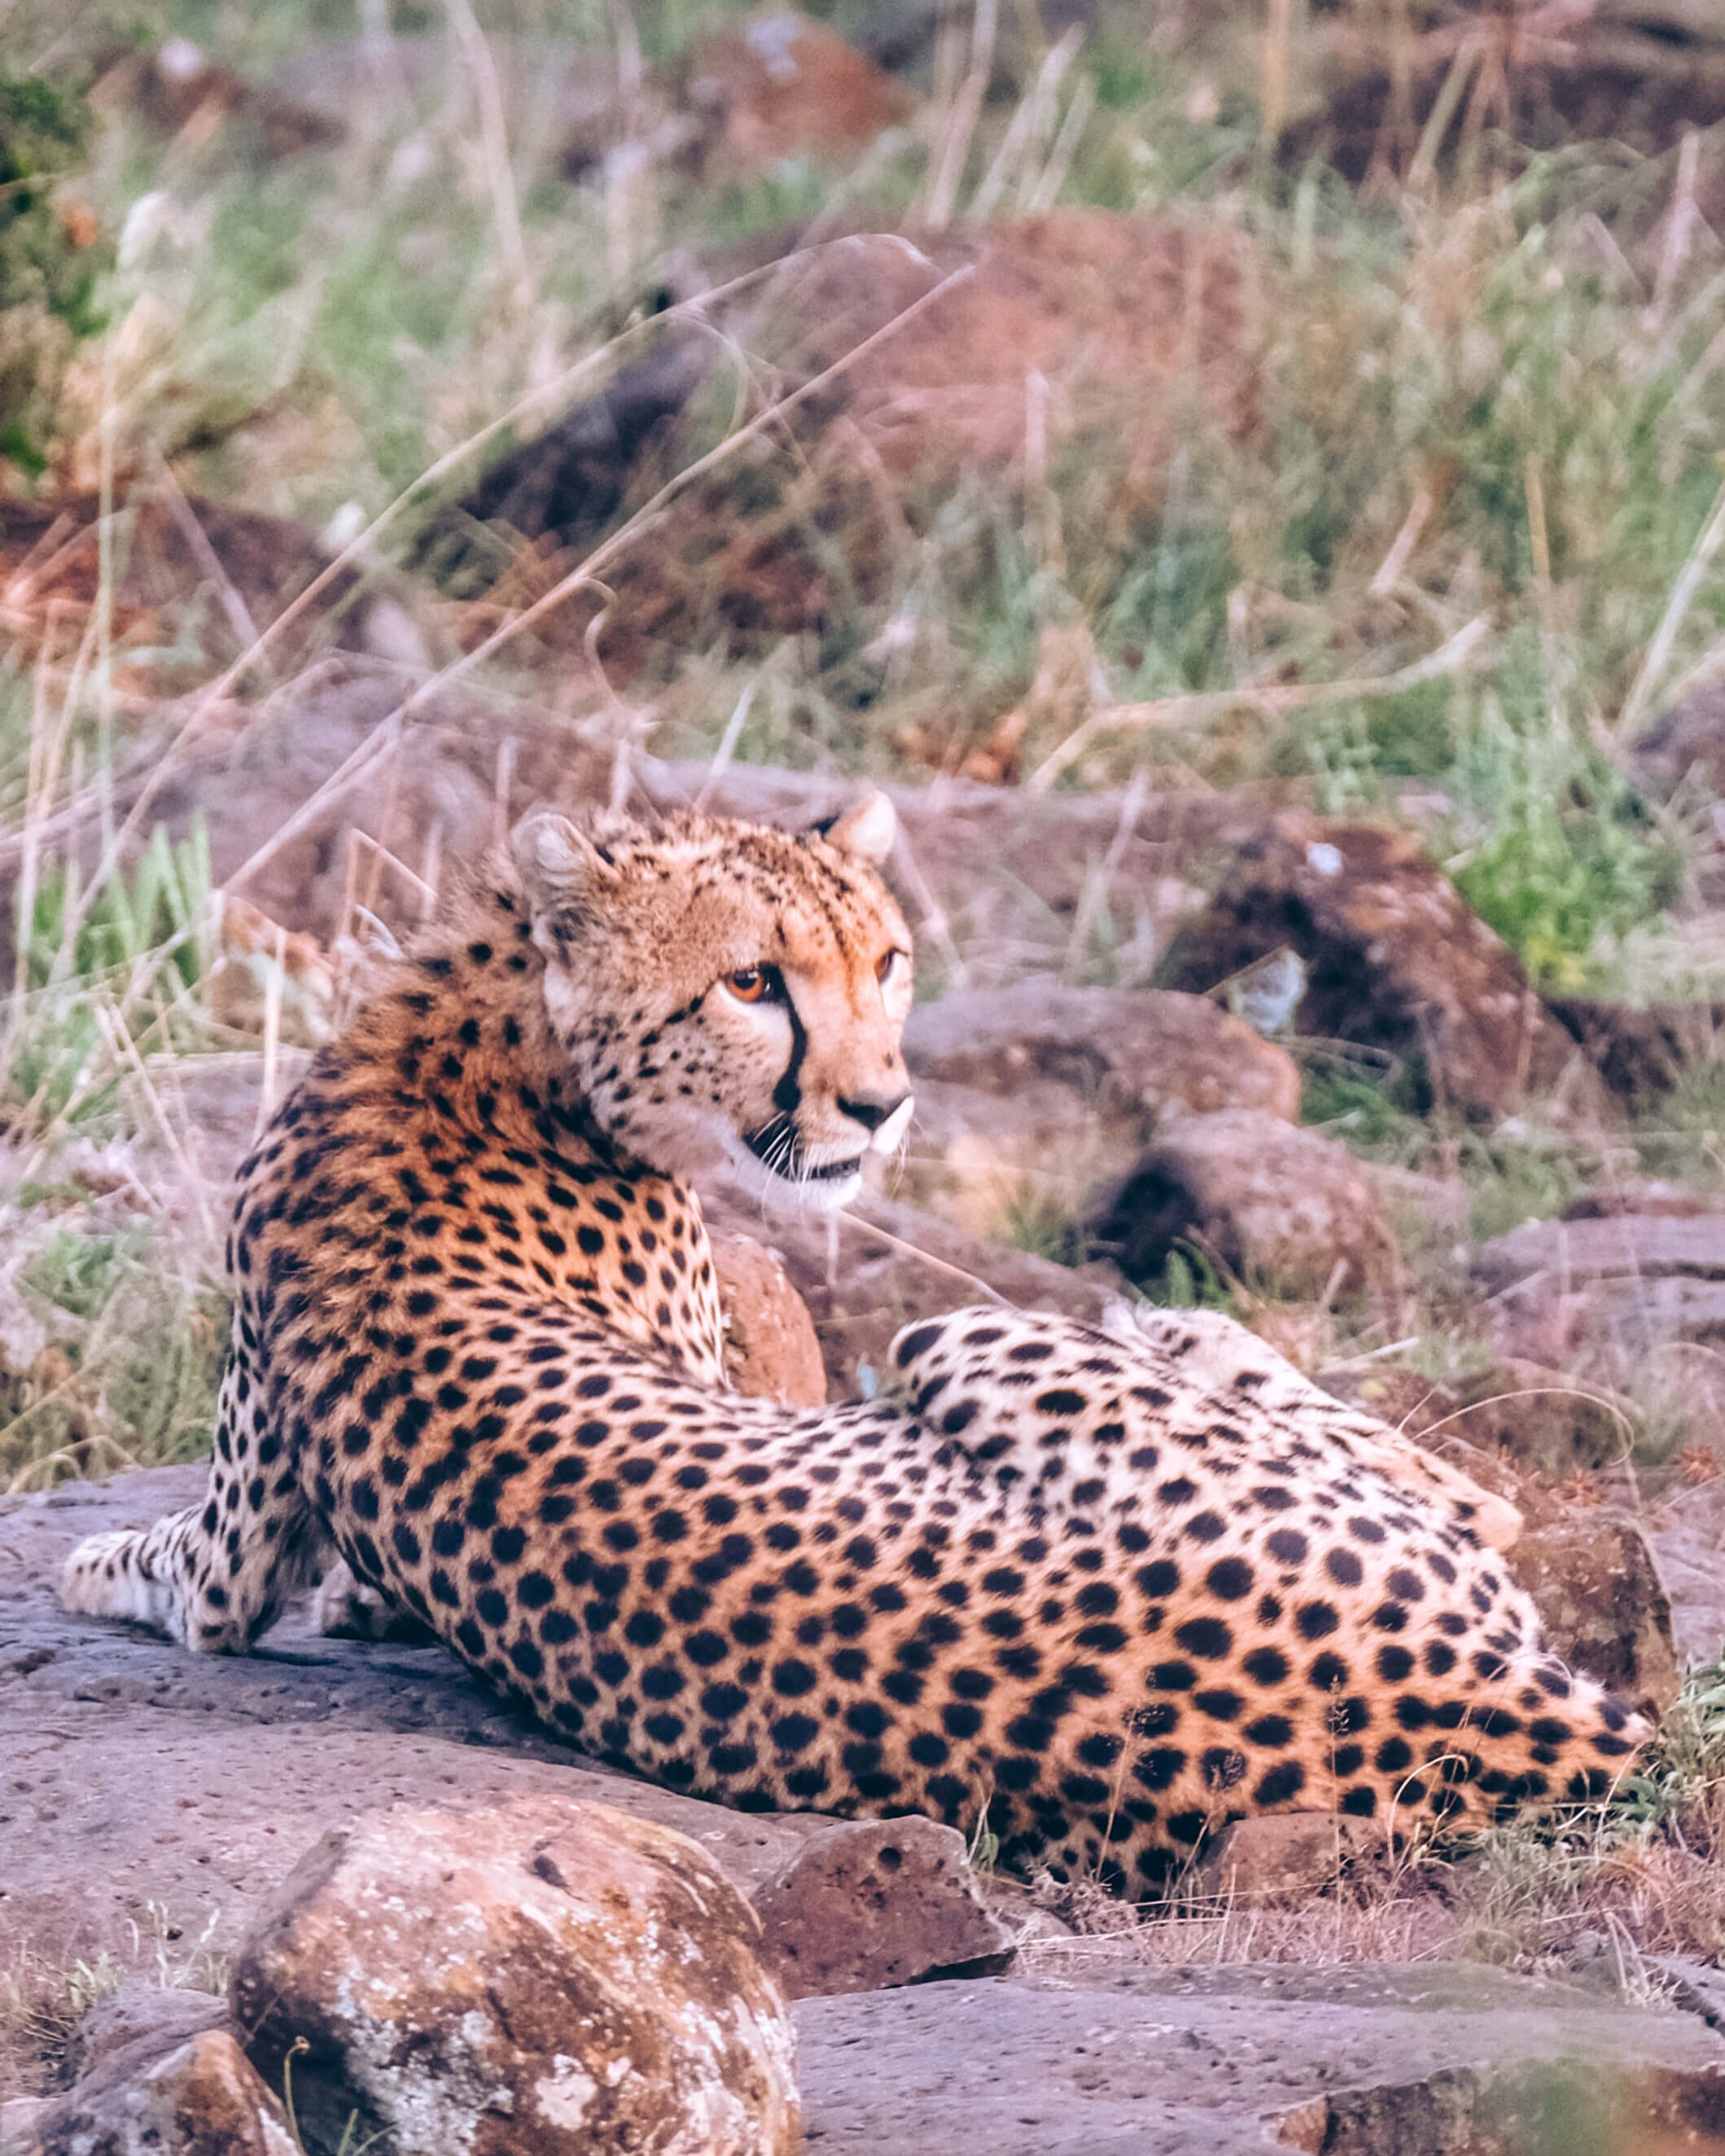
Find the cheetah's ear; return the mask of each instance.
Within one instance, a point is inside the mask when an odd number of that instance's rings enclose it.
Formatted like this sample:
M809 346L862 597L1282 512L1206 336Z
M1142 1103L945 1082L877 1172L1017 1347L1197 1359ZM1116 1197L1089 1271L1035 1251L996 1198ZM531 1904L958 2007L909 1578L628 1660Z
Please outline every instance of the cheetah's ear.
M617 883L617 869L598 847L567 817L548 810L537 810L525 817L512 834L511 850L533 916L589 911Z
M815 827L829 844L877 867L885 863L891 854L897 834L897 814L887 794L873 788L841 814Z

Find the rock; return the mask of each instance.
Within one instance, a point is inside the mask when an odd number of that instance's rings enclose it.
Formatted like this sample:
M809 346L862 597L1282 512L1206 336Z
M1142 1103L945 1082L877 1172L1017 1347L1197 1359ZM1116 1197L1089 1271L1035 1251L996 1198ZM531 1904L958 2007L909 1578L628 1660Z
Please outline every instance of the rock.
M1635 1007L1591 998L1553 998L1548 1008L1570 1034L1611 1094L1633 1109L1646 1108L1675 1087L1686 1073L1698 1067L1717 1055L1722 1027L1725 1027L1725 1004L1660 1004Z
M0 2102L0 2149L8 2156L35 2156L40 2147L39 2129L53 2108L52 2098L26 2097Z
M34 2122L31 2156L298 2156L280 2102L226 2028L211 2026L165 2052L136 2059L125 2046L80 2081L69 2097L52 2102Z
M1621 1277L1645 1280L1679 1276L1725 1282L1725 1212L1690 1217L1630 1214L1565 1221L1530 1221L1481 1245L1472 1262L1475 1276L1489 1291L1502 1291L1537 1272L1553 1275L1567 1282Z
M1119 1183L1096 1195L1087 1220L1096 1245L1136 1280L1156 1277L1177 1245L1185 1241L1213 1255L1252 1286L1326 1300L1392 1292L1399 1270L1396 1245L1377 1191L1364 1171L1341 1144L1255 1110L1232 1110L1179 1120L1165 1131Z
M828 1387L819 1341L809 1311L774 1252L751 1237L733 1234L713 1238L712 1257L726 1325L726 1353L727 1375L739 1391L753 1396L776 1399L789 1407L814 1407L825 1404Z
M778 8L700 38L678 67L680 104L691 117L695 137L685 154L706 181L719 184L764 173L786 159L802 158L828 167L854 162L886 130L908 120L915 102L907 90L829 27L788 8Z
M168 733L142 741L136 760L115 776L115 814L131 814L149 784L141 820L182 839L203 819L216 883L225 887L259 850L258 803L270 804L271 851L239 886L239 895L290 932L307 931L326 945L343 927L351 832L363 833L418 870L444 860L478 858L511 819L539 801L573 808L608 798L614 756L604 731L521 703L506 718L459 683L439 688L398 728L390 723L403 699L399 667L344 652L300 668L262 703L217 705L171 763L162 759ZM890 788L901 822L898 886L918 940L924 984L947 960L941 938L949 936L974 984L1066 963L1081 906L1093 921L1114 914L1124 937L1145 916L1161 939L1174 920L1158 896L1166 886L1186 893L1184 875L1217 849L1239 845L1285 793L1276 787L1031 796L1014 788L944 778ZM714 781L710 759L671 762L638 757L634 798L647 808L686 805L704 793L713 813L805 824L831 813L845 790L829 776L733 764ZM374 908L400 932L418 924L419 896L386 875ZM102 842L95 818L65 834L83 867L93 867ZM344 767L345 782L320 792Z
M792 1998L872 1989L918 1981L934 1974L980 1974L1004 1968L1014 1956L1014 1937L983 1902L961 1835L930 1820L911 1815L885 1821L866 1820L834 1827L803 1848L753 1898L762 1930L761 1959Z
M727 293L737 267L766 268L760 249L702 263L679 295L692 301L706 290L716 328L742 341L789 391L846 366L784 420L780 444L693 486L632 548L629 588L608 610L604 658L614 677L655 665L692 634L738 653L822 628L856 607L896 603L894 570L906 523L921 530L931 501L978 470L1023 473L1028 418L1053 467L1073 470L1091 452L1084 514L1125 531L1154 516L1163 501L1181 406L1237 439L1256 423L1260 270L1248 239L1210 220L1072 206L1035 214L842 237L787 259L778 277ZM588 454L559 455L541 491L547 521L519 533L546 552L583 547L593 531L567 514L588 506ZM480 589L497 578L497 552L461 544L461 527L487 501L490 474L440 523L449 568ZM706 397L695 393L626 479L626 499L662 458L687 465ZM582 636L595 610L581 602L540 627L567 644ZM505 460L512 479L521 472L519 450ZM603 447L598 461L609 479L615 462ZM672 333L674 350L697 349Z
M1250 1904L1304 1897L1336 1879L1348 1858L1363 1847L1382 1846L1382 1835L1363 1833L1361 1823L1330 1812L1304 1811L1262 1815L1229 1823L1209 1845L1184 1880L1187 1891L1199 1897Z
M380 1811L326 1836L300 1865L242 1945L234 1974L234 2010L251 2058L272 2082L301 2038L293 2069L295 2108L307 2136L335 2143L357 2117L361 2133L387 2133L396 2156L514 2156L649 2147L666 2156L788 2156L800 2143L792 2030L778 1988L756 1959L760 1927L747 1905L697 1847L681 1835L598 1804L521 1797L471 1810Z
M187 686L239 659L293 598L331 564L334 554L308 526L199 495L185 499L139 482L126 503L131 539L113 590L114 636L131 630L149 653L127 663L127 679L146 690ZM64 620L79 620L97 588L101 529L100 495L93 471L82 489L32 498L0 499L0 573L24 577L18 603L30 617L57 601ZM414 595L404 581L350 564L271 645L257 679L280 679L329 645L396 660L404 626L418 665L432 665L431 644L413 623ZM208 550L214 550L236 599L230 608L211 603Z
M1725 1213L1686 1215L1666 1210L1654 1214L1629 1214L1559 1221L1532 1221L1481 1246L1474 1255L1474 1277L1490 1293L1492 1337L1502 1354L1595 1372L1608 1383L1622 1383L1679 1341L1708 1345L1725 1339ZM1711 1358L1688 1356L1682 1369L1682 1404L1692 1424L1725 1425L1725 1373L1717 1373Z
M235 120L250 122L258 129L267 156L275 161L335 145L345 131L326 114L298 104L265 86L252 85L220 63L212 62L184 37L172 37L154 51L132 52L106 66L90 95L99 110L131 109L163 134L188 133L204 142Z
M1511 1573L1534 1599L1552 1648L1567 1662L1595 1677L1644 1712L1657 1717L1676 1697L1679 1682L1671 1608L1646 1537L1638 1521L1615 1507L1566 1506L1561 1517L1529 1524L1507 1558Z
M1281 948L1291 948L1305 965L1307 987L1294 1017L1298 1032L1380 1048L1401 1058L1420 1057L1434 1098L1491 1121L1507 1115L1528 1091L1555 1089L1579 1060L1574 1041L1547 1013L1513 952L1476 915L1411 834L1373 825L1326 822L1292 810L1279 815L1240 852L1206 913L1180 932L1163 971L1165 985L1204 993Z
M1203 1115L1231 1108L1254 1109L1291 1123L1298 1115L1301 1081L1291 1057L1206 998L1169 992L1071 987L1054 978L1034 978L1003 988L953 993L915 1009L905 1030L904 1051L911 1076L963 1085L990 1096L1011 1098L1029 1084L1052 1081L1106 1114L1129 1121L1143 1136L1171 1111Z
M209 1993L167 1988L133 1976L95 2003L79 2022L68 2048L64 2070L74 2082L82 2082L100 2069L120 2078L227 2020L225 2001Z
M1297 1114L1301 1079L1291 1057L1206 999L1164 992L1073 988L1057 980L1031 978L1004 988L953 993L914 1009L906 1033L906 1060L916 1086L916 1113L908 1147L902 1194L982 1235L1025 1217L1070 1222L1096 1183L1122 1176L1166 1118L1246 1106L1290 1121Z
M1665 1178L1630 1176L1615 1179L1576 1198L1561 1216L1566 1221L1617 1217L1627 1214L1693 1219L1711 1209L1693 1191Z
M204 1465L143 1471L0 1502L0 1942L59 1961L110 1955L124 1968L167 1926L189 1943L174 1952L225 1960L308 1841L385 1800L424 1806L533 1794L598 1799L687 1834L745 1896L777 1873L805 1840L832 1828L819 1814L759 1815L725 1810L603 1768L515 1714L441 1650L321 1638L301 1603L244 1657L192 1656L169 1642L69 1614L59 1607L54 1584L69 1548L86 1532L141 1526L197 1500L208 1477Z
M832 1390L840 1399L865 1395L890 1368L886 1351L895 1333L916 1317L935 1315L998 1296L1024 1306L1055 1310L1090 1323L1101 1324L1126 1285L1109 1265L1070 1269L1027 1251L983 1240L906 1205L865 1192L843 1217L784 1217L771 1223L772 1246L814 1319ZM709 1223L725 1234L760 1219L722 1199L706 1205Z
M1663 793L1669 794L1692 774L1710 798L1725 797L1725 683L1716 682L1699 689L1668 708L1635 741L1630 754L1642 777Z
M1698 2015L1640 2010L1577 1987L1471 1964L1157 1968L1076 1961L1056 1989L998 1980L803 2000L795 2008L809 2147L839 2156L927 2156L928 2151L975 2148L995 2156L1267 2156L1296 2147L1336 2156L1584 2156L1716 2147L1725 2046Z
M1107 1116L1060 1083L1030 1081L1019 1092L999 1096L972 1086L917 1077L914 1115L902 1156L888 1172L896 1198L983 1240L1003 1245L1035 1239L1046 1248L1064 1249L1088 1193L1101 1181L1122 1173L1142 1147L1135 1122Z
M1648 1540L1670 1600L1674 1645L1681 1667L1706 1667L1725 1656L1725 1480L1716 1480L1696 1487L1680 1487L1667 1496L1649 1522Z

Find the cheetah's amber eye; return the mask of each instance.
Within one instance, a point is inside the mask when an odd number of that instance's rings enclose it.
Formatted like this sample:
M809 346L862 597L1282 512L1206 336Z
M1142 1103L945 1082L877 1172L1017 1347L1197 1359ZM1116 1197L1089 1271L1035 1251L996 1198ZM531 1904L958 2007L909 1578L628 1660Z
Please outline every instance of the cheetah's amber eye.
M896 984L901 978L909 962L905 952L894 947L883 954L876 966L877 978L883 989Z
M771 968L751 968L740 970L726 977L723 985L736 999L745 1004L754 1004L764 1000L773 993L774 977Z

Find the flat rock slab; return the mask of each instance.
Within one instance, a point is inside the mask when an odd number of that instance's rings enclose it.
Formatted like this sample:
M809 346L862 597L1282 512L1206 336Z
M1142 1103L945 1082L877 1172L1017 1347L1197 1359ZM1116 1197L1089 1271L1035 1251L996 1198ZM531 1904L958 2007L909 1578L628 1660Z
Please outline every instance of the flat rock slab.
M746 1894L778 1873L810 1837L832 1830L823 1815L745 1815L675 1794L588 1762L504 1707L443 1650L323 1639L291 1614L247 1657L198 1657L159 1639L62 1611L53 1590L64 1556L85 1533L142 1524L202 1496L204 1466L144 1471L0 1503L0 1958L28 1945L63 1961L110 1948L126 1959L134 1923L150 1938L163 1924L223 1953L300 1856L329 1828L393 1802L426 1804L536 1792L588 1799L675 1827L693 1838Z
M1236 1967L1132 1972L1084 1989L1044 1989L1003 1979L803 2001L795 2007L807 2150L818 2156L922 2156L971 2148L994 2156L1264 2156L1292 2148L1346 2156L1642 2156L1656 2148L1725 2150L1725 2044L1697 2014L1632 2010L1580 1990L1462 1964L1436 1967Z
M1680 1666L1703 1668L1725 1656L1725 1478L1695 1487L1674 1490L1648 1522L1648 1540L1671 1601L1675 1647Z
M1677 1276L1725 1281L1725 1213L1683 1218L1631 1214L1568 1221L1530 1221L1482 1245L1474 1258L1474 1274L1489 1288L1500 1291L1542 1271L1575 1282L1627 1276L1643 1281Z

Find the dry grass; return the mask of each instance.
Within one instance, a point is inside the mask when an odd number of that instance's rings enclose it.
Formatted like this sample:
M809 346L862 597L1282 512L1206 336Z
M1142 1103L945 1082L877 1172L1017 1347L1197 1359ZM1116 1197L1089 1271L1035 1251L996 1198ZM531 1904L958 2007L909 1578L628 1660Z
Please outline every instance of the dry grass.
M227 1958L210 1952L208 1934L190 1939L162 1907L151 1903L143 1924L131 1923L124 1948L62 1964L35 1951L16 1954L0 1970L0 2102L14 2095L45 2093L56 2087L69 2039L90 2008L128 1980L141 1980L165 1989L205 1992L221 1997L228 1987Z

